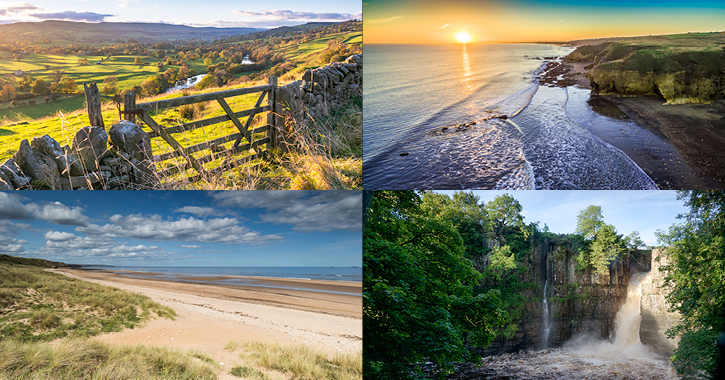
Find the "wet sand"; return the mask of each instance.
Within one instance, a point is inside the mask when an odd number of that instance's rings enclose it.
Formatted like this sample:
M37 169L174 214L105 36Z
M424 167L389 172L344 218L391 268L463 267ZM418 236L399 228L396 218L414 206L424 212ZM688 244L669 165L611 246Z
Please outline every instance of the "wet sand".
M230 368L241 363L238 349L234 353L224 348L231 340L243 345L247 342L274 342L286 345L305 345L333 356L338 353L357 353L362 351L362 297L356 296L272 288L237 289L227 286L194 284L147 279L128 278L114 273L66 269L47 269L52 272L106 286L111 286L146 296L159 303L173 308L177 314L174 320L157 318L146 322L143 326L114 333L103 334L93 339L112 344L133 345L137 344L184 349L196 349L208 355L216 361L223 364L219 379L234 379L228 373ZM353 283L338 285L344 289L355 287ZM284 283L296 280L272 279L264 281L280 281ZM328 281L320 281L320 286L325 285Z
M594 111L606 116L618 119L620 114L651 134L641 133L636 128L611 130L604 128L594 128L590 131L604 141L623 151L655 181L660 189L725 189L725 107L722 103L706 105L699 104L665 105L665 100L655 96L623 97L608 95L591 95L589 102ZM544 74L540 81L545 85L565 87L570 86L589 89L589 81L586 75L588 62L583 63L561 63L559 67L550 67L548 71L556 76Z
M156 273L74 270L61 270L84 280L99 280L122 284L133 285L218 299L260 304L356 318L362 318L362 283L315 280L306 280L275 278L264 278L225 276L180 276L179 280L218 282L213 284L202 284L189 282L171 281L160 277L167 276ZM258 283L254 286L221 284L220 281L232 278L252 279ZM318 290L332 291L343 293L354 293L359 295L329 293Z

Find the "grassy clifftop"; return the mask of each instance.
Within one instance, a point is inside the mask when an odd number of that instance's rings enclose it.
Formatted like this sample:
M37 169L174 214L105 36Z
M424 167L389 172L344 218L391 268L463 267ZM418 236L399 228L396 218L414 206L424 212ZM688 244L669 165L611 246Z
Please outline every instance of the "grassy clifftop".
M725 33L694 33L688 34L577 41L571 43L580 46L565 59L569 62L592 62L588 75L594 90L604 94L639 95L660 95L666 99L668 103L708 103L725 96Z
M70 267L69 265L61 262L56 262L40 259L25 258L6 255L0 253L0 264L15 265L22 265L38 267L45 268L65 268Z

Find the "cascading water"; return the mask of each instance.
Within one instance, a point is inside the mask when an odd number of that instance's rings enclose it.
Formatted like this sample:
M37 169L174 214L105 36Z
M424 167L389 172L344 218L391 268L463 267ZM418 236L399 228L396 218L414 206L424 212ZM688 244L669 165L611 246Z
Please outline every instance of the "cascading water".
M542 335L541 344L543 350L548 348L549 337L551 329L551 322L549 310L547 290L548 281L549 280L545 281L543 302L542 309L542 316L543 322Z
M631 277L626 300L615 317L615 328L613 345L619 347L632 347L641 346L640 333L641 314L640 311L641 289L642 284L649 279L650 272L636 274Z
M625 303L615 317L615 330L613 342L582 336L577 337L566 343L560 348L515 353L484 357L480 366L460 371L457 378L484 378L490 380L511 380L522 379L551 380L555 379L574 380L590 379L607 380L675 380L679 378L667 359L652 352L645 346L641 344L639 336L641 286L649 280L649 272L632 275ZM545 294L549 284L545 281L544 312L544 324L542 342L547 342L548 298Z

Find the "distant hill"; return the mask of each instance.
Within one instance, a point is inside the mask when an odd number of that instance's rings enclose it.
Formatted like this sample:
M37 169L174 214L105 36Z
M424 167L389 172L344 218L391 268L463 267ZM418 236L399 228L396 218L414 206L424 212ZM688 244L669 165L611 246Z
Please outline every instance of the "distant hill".
M141 42L190 40L212 40L223 37L248 33L265 30L250 28L230 28L196 27L158 23L114 23L110 22L96 23L90 23L50 20L41 22L25 22L0 25L0 41L7 41L28 40L37 42L42 39L71 41L87 43L102 42L113 42L119 39L134 39Z
M58 262L49 261L41 259L24 258L0 254L0 264L21 265L33 266L37 267L48 268L67 268L72 266L64 263Z

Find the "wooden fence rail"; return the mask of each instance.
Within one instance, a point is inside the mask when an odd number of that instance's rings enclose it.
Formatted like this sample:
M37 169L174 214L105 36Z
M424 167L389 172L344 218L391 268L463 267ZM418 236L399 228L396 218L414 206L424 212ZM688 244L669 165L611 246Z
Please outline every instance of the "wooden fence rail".
M205 176L215 175L231 168L260 157L275 146L276 133L274 111L274 96L277 85L277 77L270 77L267 85L229 90L136 104L134 93L125 94L123 111L120 111L122 118L134 122L136 117L151 128L150 137L161 137L174 151L153 156L155 162L159 163L179 157L185 159L185 165L175 165L162 169L158 173L162 179L179 171L183 172L192 167L197 173L187 179L193 182ZM165 109L205 102L216 100L224 111L225 115L183 123L169 127L162 127L151 117L150 112L158 112ZM239 132L187 147L183 146L171 135L229 121L233 123ZM260 92L260 94L253 108L237 111L231 109L225 98ZM267 112L267 124L253 129L249 129L255 116ZM203 165L225 156L224 163L213 169L205 169ZM254 153L232 161L229 157L252 149ZM192 154L208 149L210 154L197 158ZM219 148L223 144L234 141L231 148ZM265 137L254 140L254 134L265 133ZM239 118L247 118L244 124ZM242 144L242 138L247 142ZM262 105L266 97L266 104Z

